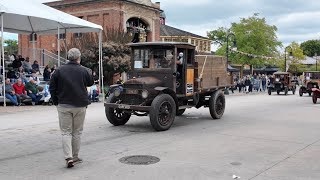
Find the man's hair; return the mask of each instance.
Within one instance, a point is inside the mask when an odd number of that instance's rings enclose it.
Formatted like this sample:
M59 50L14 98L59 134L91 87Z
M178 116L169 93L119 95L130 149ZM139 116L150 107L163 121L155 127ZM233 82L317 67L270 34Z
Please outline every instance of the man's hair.
M18 78L17 81L21 81L22 83L22 79L20 78Z
M75 48L73 48L69 50L68 53L68 60L72 61L76 61L81 57L81 53L79 49Z

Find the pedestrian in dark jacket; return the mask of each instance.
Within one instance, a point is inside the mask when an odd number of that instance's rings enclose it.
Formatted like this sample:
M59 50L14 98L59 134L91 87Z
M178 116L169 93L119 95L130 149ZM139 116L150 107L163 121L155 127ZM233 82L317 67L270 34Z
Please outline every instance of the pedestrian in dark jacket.
M81 54L79 50L75 48L71 48L68 53L68 57L69 63L60 67L56 69L51 78L49 90L50 90L51 96L53 102L57 107L59 118L59 122L62 135L62 140L63 150L65 157L67 167L69 168L73 167L75 162L83 162L79 157L79 153L81 140L81 136L87 107L89 103L88 96L87 88L93 85L92 71L80 65L80 60Z
M251 81L249 77L250 76L247 76L245 82L244 82L246 89L246 93L249 93L249 88L251 85Z

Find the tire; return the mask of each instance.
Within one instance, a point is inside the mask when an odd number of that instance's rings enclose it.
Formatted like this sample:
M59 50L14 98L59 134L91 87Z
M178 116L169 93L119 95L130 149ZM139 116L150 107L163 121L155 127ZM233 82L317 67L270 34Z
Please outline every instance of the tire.
M289 94L288 93L288 87L286 87L285 90L285 95Z
M307 93L310 95L308 96L312 96L312 92Z
M300 97L304 96L303 95L302 89L300 87L299 92Z
M271 89L269 88L268 90L268 94L271 95Z
M279 89L278 91L277 89L277 95L281 94L280 93Z
M186 110L187 109L181 109L176 112L176 116L180 116L183 115Z
M293 95L295 95L296 89L294 86L292 90Z
M165 131L169 129L172 125L174 121L176 113L176 105L174 100L170 95L166 94L160 94L153 100L149 116L150 118L150 122L153 128L157 131Z
M225 109L225 107L226 103L224 93L220 91L215 91L211 96L209 100L209 106L210 114L213 119L219 119L223 116Z
M131 116L132 115L123 111L123 110L111 108L109 107L105 107L105 113L107 118L109 122L115 126L121 126L126 124L130 118ZM117 99L112 92L108 98L106 102L109 103L114 103L118 100Z
M314 104L318 103L317 102L317 97L318 99L317 95L318 97L317 93L313 93L312 99Z

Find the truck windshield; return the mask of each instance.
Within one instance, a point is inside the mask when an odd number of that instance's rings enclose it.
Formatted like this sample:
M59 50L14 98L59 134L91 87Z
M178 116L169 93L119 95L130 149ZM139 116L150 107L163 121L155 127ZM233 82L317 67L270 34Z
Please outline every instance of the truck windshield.
M156 69L171 68L171 66L174 62L173 49L134 49L134 68L137 69Z

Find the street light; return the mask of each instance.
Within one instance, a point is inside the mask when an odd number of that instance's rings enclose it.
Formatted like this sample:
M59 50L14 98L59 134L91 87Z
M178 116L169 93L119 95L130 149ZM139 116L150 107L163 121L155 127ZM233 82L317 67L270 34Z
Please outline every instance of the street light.
M318 62L317 56L318 58L317 53L315 53L316 66L316 72L317 70L317 60Z
M285 49L285 71L287 71L287 50L289 47L290 51L288 51L289 53L289 57L290 59L293 58L293 51L291 46L287 46Z
M228 71L229 57L229 37L232 36L233 36L233 45L232 49L234 50L238 50L237 49L236 37L234 33L229 33L227 36L226 40L227 44L226 52L227 62L227 69Z

